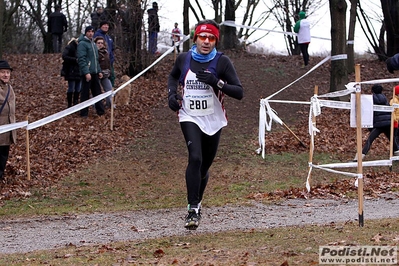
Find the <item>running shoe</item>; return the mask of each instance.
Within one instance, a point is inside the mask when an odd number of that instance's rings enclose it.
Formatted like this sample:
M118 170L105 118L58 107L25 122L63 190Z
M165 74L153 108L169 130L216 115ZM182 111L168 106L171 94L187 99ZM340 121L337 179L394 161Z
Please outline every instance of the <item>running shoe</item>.
M188 212L187 216L185 218L185 228L189 230L196 230L199 225L199 224L201 217L200 211L196 212L196 210L194 209L189 209Z

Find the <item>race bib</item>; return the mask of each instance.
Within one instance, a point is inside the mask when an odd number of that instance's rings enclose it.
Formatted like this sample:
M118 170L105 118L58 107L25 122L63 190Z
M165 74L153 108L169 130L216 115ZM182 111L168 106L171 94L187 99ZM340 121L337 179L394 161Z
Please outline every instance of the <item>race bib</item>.
M186 113L192 116L204 116L209 115L214 113L214 104L213 95L210 91L209 93L193 94L189 94L184 96L184 109Z

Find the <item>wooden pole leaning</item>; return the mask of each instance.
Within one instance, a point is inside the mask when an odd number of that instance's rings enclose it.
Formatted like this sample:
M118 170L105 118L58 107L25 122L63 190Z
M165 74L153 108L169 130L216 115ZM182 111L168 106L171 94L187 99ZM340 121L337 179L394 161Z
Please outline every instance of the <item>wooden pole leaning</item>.
M309 164L313 162L314 146L314 134L315 136L313 129L310 136L310 141L309 158ZM315 127L316 127L316 118L313 114L312 116L312 126ZM309 186L311 181L311 176L310 167L311 167L310 165L308 166L309 176L308 180ZM316 85L314 89L314 95L317 95L318 93L318 86Z
M359 224L360 228L364 226L364 220L363 197L363 180L362 157L362 131L361 108L361 95L360 74L360 64L355 64L355 81L359 83L356 84L356 115L357 149L357 162L358 184L358 206Z
M110 127L111 132L113 129L114 113L114 97L112 94L111 101L111 114ZM114 88L112 88L112 93L114 90Z
M30 154L29 137L29 131L26 127L26 156L27 160L26 158L27 164L27 180L31 180L30 169ZM26 118L27 122L29 119L28 115Z

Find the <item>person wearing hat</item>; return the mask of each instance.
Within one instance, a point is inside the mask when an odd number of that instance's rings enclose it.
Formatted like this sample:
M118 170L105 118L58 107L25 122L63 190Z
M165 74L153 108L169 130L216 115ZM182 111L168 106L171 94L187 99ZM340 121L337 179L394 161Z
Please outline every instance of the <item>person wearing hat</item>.
M373 111L373 128L369 129L370 133L363 147L362 152L362 160L366 156L371 147L372 144L377 137L382 133L386 136L388 140L390 140L391 130L391 113L382 111ZM379 84L375 84L371 87L373 99L373 105L385 105L389 106L388 98L382 93L383 87ZM393 150L395 156L399 156L398 145L394 137ZM353 161L358 161L358 154L356 154Z
M308 20L306 18L306 14L304 11L300 11L299 14L299 19L296 23L294 27L294 32L297 33L297 39L299 47L301 51L304 63L303 67L307 66L309 62L309 57L308 48L311 40L310 29L310 24Z
M156 54L157 52L157 42L158 32L160 31L160 27L158 13L158 6L157 2L153 2L152 4L152 8L147 10L148 16L148 21L149 41L149 45L148 49L151 54Z
M82 102L88 100L90 91L91 91L93 98L101 93L101 89L100 80L102 77L101 69L98 58L99 58L98 50L97 46L93 43L94 28L91 26L87 26L85 29L85 34L80 36L78 40L77 54L82 84L81 93L80 97ZM104 114L104 107L102 101L98 101L95 105L96 112L100 116ZM80 111L80 116L85 118L88 117L88 106Z
M62 42L62 37L63 33L67 31L68 25L68 23L66 17L62 12L61 14L61 6L59 5L55 5L55 12L54 12L49 15L48 26L48 30L52 35L53 52L55 53L59 53L61 52Z
M104 13L104 8L101 6L97 6L95 11L90 15L91 17L91 26L93 26L95 32L99 27L99 25L101 21L105 21L107 19L107 15L105 11Z
M105 40L108 53L110 59L111 69L110 67L111 73L109 79L111 82L112 86L114 86L115 81L114 64L115 60L114 51L114 42L111 36L108 34L109 30L109 22L105 21L101 21L100 23L100 27L95 33L93 37L93 39L100 36L101 37Z
M226 112L223 104L225 95L241 100L243 96L243 88L232 63L228 57L217 51L216 47L219 40L219 26L214 20L202 20L196 26L193 39L194 44L189 52L183 52L178 55L175 63L168 77L168 104L170 109L177 113L178 118L188 151L188 163L185 174L187 191L188 213L185 219L184 227L192 231L198 227L201 217L201 204L203 196L209 177L209 170L216 155L222 130L227 124ZM177 89L182 86L182 93L178 94Z
M67 106L68 108L79 103L79 97L81 89L81 79L79 65L77 59L77 51L78 41L76 38L72 38L68 43L64 49L62 55L63 62L64 78L68 82L67 97Z
M6 60L0 60L0 125L4 125L14 123L16 122L15 115L15 95L12 87L9 83L12 70L9 64ZM13 130L0 134L0 181L4 183L4 173L9 154L10 145L16 143L16 132L17 131Z

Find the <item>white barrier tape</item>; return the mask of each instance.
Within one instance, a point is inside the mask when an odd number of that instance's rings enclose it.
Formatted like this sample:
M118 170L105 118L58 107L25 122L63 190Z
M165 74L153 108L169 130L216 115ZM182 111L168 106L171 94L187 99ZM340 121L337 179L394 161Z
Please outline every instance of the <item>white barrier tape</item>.
M283 100L279 100L265 99L261 99L269 102L278 103L287 103L302 104L311 104L311 102L301 101L295 101Z
M266 29L259 27L249 26L238 24L237 25L234 21L228 20L227 21L221 22L220 25L224 25L232 27L236 27L250 29L265 31L279 33L287 35L296 36L297 34L292 32L280 31ZM315 36L311 36L311 38L325 40L331 41L331 39L329 38Z
M266 157L265 156L265 134L266 134L265 130L267 122L266 121L266 103L263 101L260 102L259 119L259 136L258 134L259 147L256 152L259 154L262 152L262 158Z
M362 161L362 166L366 167L381 166L390 166L392 165L392 161L390 160L375 160L373 161ZM359 163L355 162L348 162L346 163L335 163L329 164L319 165L320 167L335 168L348 168L357 167Z
M345 96L350 94L356 91L355 90L354 88L350 89L349 89L337 91L332 92L320 95L318 95L318 98L332 98Z
M347 58L347 54L341 54L337 55L331 56L331 61L342 60L346 60Z
M358 174L357 173L347 172L339 171L328 168L323 167L318 165L310 164L312 167L329 172L340 174L352 177L358 177Z
M24 122L13 123L0 126L0 134L14 130L25 127L28 125L28 121L22 121Z
M319 100L322 107L328 107L338 109L345 109L350 110L351 108L351 103L349 102L334 101L330 100Z
M373 84L388 83L399 82L399 78L394 78L390 79L382 79L376 80L364 81L358 83L362 84Z
M81 103L78 104L72 107L66 109L62 111L49 116L34 122L27 125L27 130L30 130L44 125L52 122L59 119L85 108L90 106L103 99L104 99L109 96L112 95L112 91L108 91Z
M158 63L162 59L174 51L174 47L164 46L168 48L170 48L159 57L149 66L138 74L126 82L116 89L114 90L113 95L114 95L119 91L135 80L146 72L152 67ZM183 37L183 39L178 43L182 43L190 39L190 35L187 35Z
M300 80L312 72L323 64L330 59L330 56L328 56L325 58L316 65L313 67L303 75L291 83L281 89L275 93L266 98L267 99L271 99L271 98L292 85L293 84Z
M321 107L320 102L317 96L318 95L313 95L315 96L311 97L311 107L312 115L315 116L315 117L320 115L321 113Z
M354 44L354 40L347 40L347 44Z

